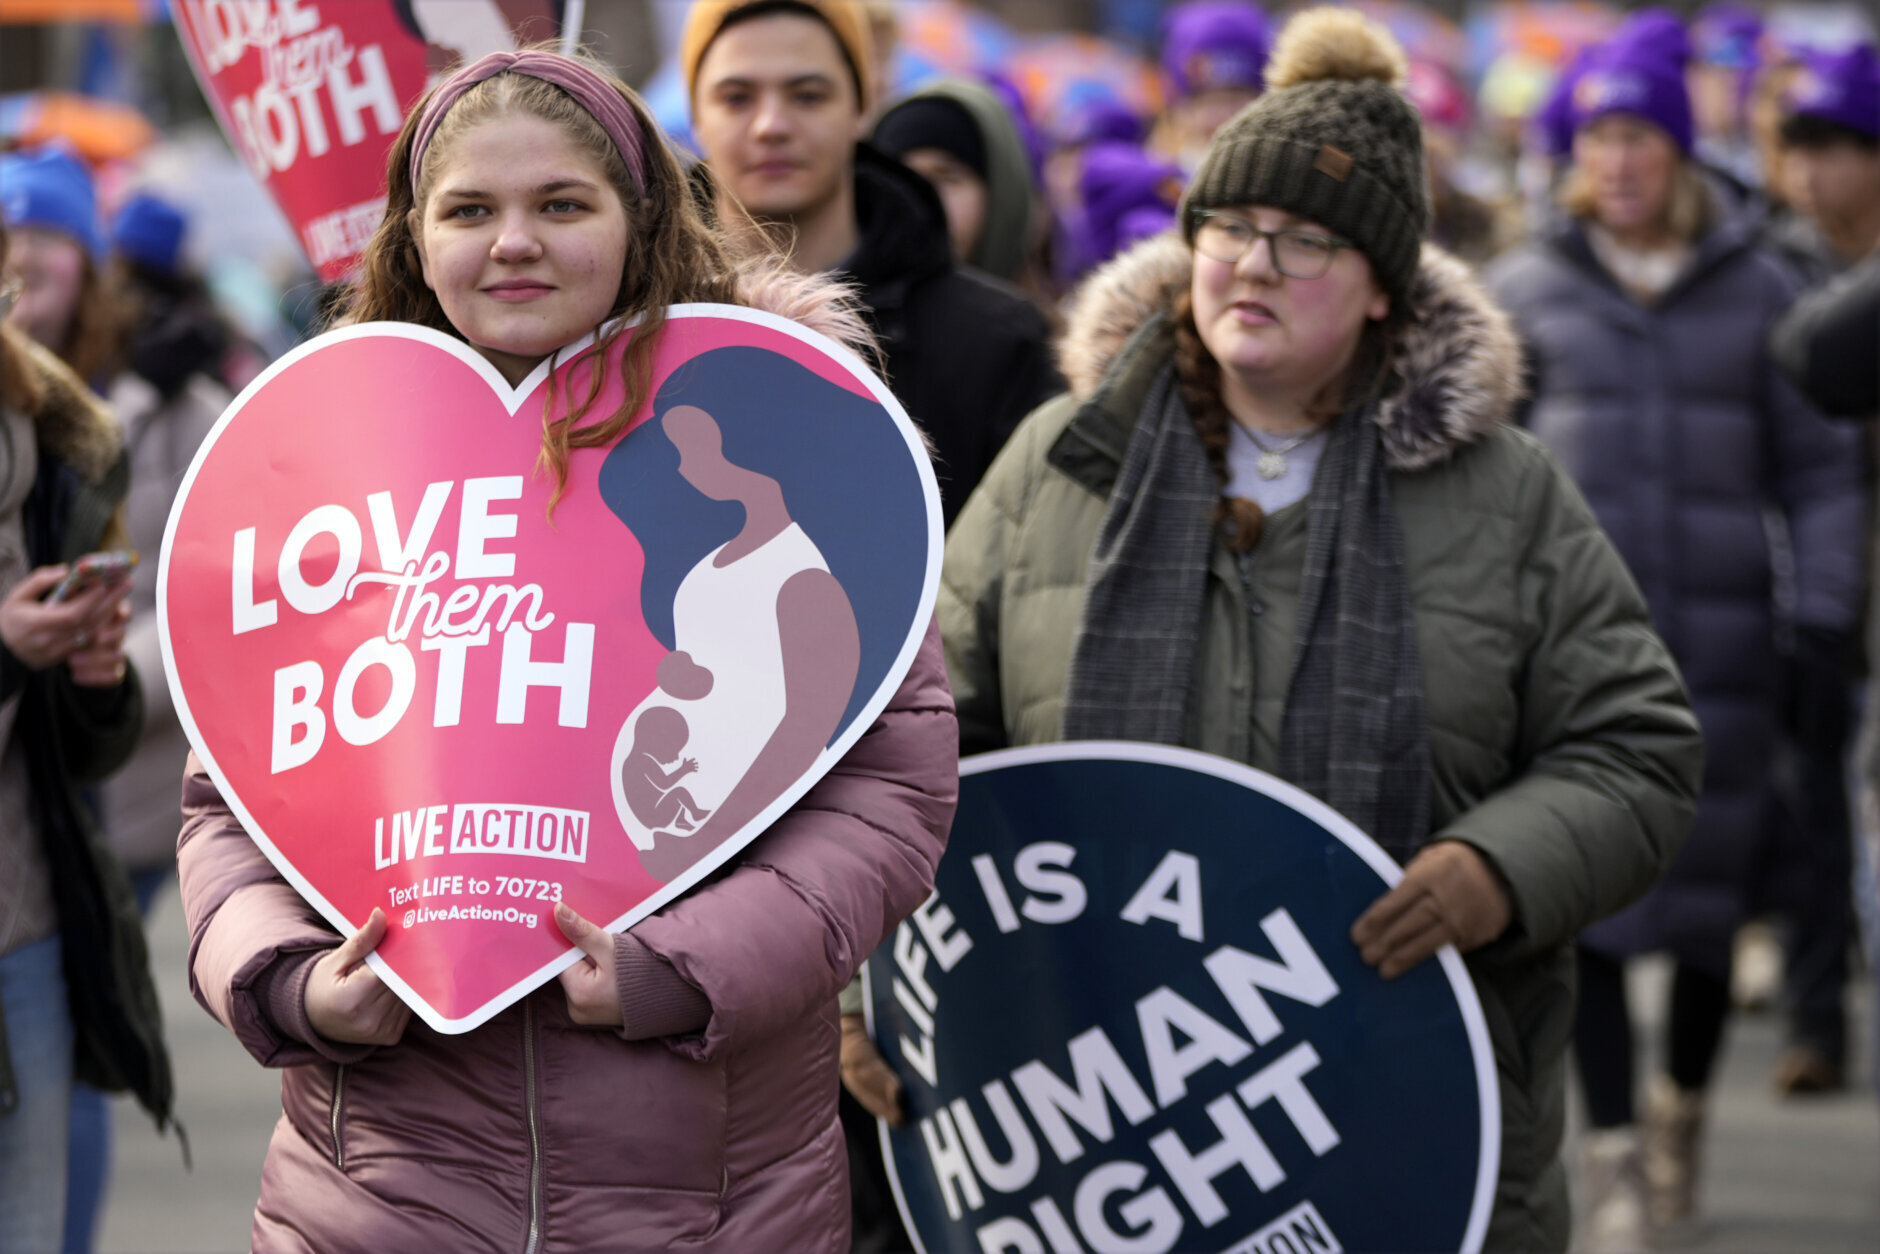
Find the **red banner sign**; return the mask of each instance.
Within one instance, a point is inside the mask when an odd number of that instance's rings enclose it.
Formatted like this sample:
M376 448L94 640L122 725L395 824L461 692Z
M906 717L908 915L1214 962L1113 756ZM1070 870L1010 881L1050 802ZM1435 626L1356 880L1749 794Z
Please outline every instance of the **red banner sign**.
M309 259L324 281L337 281L349 274L384 212L384 161L407 112L435 75L459 62L553 36L560 28L561 0L196 0L170 0L175 26L197 77L227 137L291 223Z

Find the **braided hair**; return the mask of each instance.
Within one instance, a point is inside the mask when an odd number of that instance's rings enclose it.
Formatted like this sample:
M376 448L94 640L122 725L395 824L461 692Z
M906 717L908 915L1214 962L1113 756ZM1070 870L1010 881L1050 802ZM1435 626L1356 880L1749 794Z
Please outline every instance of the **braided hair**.
M1261 538L1266 514L1255 500L1226 494L1231 474L1227 459L1233 419L1222 397L1220 366L1202 340L1194 316L1192 288L1180 290L1171 306L1178 391L1191 416L1210 467L1222 492L1212 521L1229 553L1240 554L1255 548ZM1398 346L1415 317L1401 301L1393 301L1385 319L1366 322L1352 366L1315 401L1310 412L1315 421L1329 422L1350 407L1370 403L1390 393L1400 381L1395 370Z

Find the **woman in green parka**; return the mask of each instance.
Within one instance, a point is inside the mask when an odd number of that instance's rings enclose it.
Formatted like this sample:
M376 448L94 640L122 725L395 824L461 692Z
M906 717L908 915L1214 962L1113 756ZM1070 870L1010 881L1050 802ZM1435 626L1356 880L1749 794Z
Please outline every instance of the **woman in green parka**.
M1404 57L1389 35L1357 14L1320 8L1292 20L1267 70L1268 93L1220 131L1182 203L1181 235L1151 239L1095 275L1075 303L1061 358L1073 390L1027 417L960 515L948 539L939 609L965 752L1072 738L1139 739L1211 751L1287 778L1341 811L1407 867L1404 879L1353 923L1362 957L1391 979L1451 942L1468 957L1496 1053L1503 1121L1501 1171L1486 1249L1565 1250L1570 1222L1560 1150L1574 967L1568 942L1582 926L1638 897L1667 865L1690 827L1703 749L1685 689L1625 566L1552 456L1506 420L1519 392L1519 353L1508 323L1456 260L1420 243L1430 221L1417 116L1400 92Z

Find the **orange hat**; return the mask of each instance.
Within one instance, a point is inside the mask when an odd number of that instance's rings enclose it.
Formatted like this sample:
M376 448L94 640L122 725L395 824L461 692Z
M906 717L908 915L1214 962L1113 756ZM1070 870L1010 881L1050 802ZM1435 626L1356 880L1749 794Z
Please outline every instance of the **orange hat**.
M800 7L812 12L830 28L849 63L856 84L860 105L864 114L871 108L872 48L866 5L857 0L791 0L780 12ZM698 72L705 54L725 25L738 11L761 3L769 7L767 0L696 0L688 12L681 40L680 59L689 100L695 92Z

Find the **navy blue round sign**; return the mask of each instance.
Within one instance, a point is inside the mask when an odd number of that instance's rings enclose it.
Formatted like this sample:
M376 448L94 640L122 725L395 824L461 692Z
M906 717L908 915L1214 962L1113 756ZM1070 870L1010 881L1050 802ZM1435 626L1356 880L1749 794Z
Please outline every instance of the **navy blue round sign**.
M1179 1249L1258 1254L1480 1249L1500 1153L1497 1085L1486 1029L1468 973L1452 948L1389 983L1364 964L1348 935L1352 922L1402 874L1370 838L1314 798L1262 772L1191 751L1135 743L1077 742L994 753L962 762L961 803L935 894L867 964L870 1025L884 1055L908 1085L909 1124L882 1133L902 1215L921 1250L973 1254L1146 1254Z

